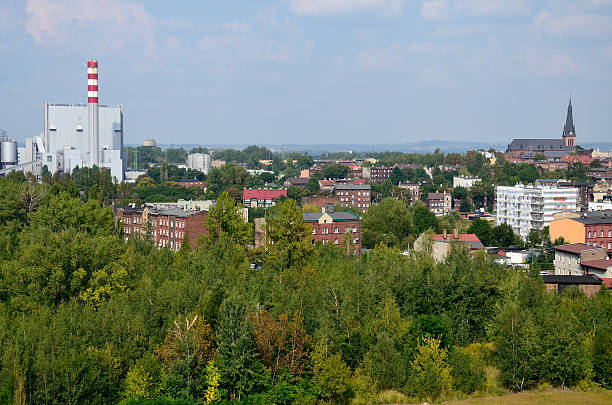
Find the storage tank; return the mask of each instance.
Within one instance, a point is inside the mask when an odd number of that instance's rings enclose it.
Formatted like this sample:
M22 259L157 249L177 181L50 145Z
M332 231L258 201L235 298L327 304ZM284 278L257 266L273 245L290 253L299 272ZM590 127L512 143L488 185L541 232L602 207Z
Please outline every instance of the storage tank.
M1 141L0 158L2 164L17 164L17 142L11 139L6 139Z

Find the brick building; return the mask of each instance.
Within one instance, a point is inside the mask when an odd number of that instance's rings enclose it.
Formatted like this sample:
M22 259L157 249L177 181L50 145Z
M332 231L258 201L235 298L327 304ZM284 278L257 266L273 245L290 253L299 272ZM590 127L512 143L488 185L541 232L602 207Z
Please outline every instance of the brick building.
M243 197L244 207L251 208L267 208L276 205L276 200L282 196L287 197L287 189L243 189Z
M595 211L551 221L549 229L550 237L553 241L562 236L568 243L580 243L595 248L599 247L605 249L608 258L612 258L612 210L607 210L603 211Z
M206 191L206 182L202 180L194 179L182 179L178 181L178 183L181 187L188 188L192 188L194 187L199 188L205 191Z
M390 178L393 168L389 167L363 167L362 169L364 178L369 180L374 183L383 183L385 180Z
M324 244L331 244L338 245L342 244L344 236L348 234L357 251L360 252L361 248L361 217L351 211L339 212L328 211L319 213L303 213L302 216L305 222L312 227L312 237L313 243L320 241Z
M319 195L315 196L308 196L302 197L302 206L309 205L314 205L320 210L325 207L329 204L334 205L340 202L339 197L335 196L322 196Z
M368 184L335 184L335 195L339 197L341 203L354 206L363 213L365 213L371 204L371 186Z
M115 218L123 223L123 231L126 242L130 237L151 238L157 248L167 247L172 250L178 251L187 239L193 249L202 234L207 233L204 224L204 219L209 211L184 209L174 205L166 207L161 205L138 207L134 205L118 207Z

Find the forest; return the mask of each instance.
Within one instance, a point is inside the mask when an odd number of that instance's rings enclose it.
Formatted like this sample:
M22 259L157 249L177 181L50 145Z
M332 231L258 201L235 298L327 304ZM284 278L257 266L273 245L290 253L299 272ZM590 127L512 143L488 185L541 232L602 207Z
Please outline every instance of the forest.
M235 200L223 192L204 222L209 232L190 250L187 243L179 252L155 248L147 238L124 240L105 196L111 194L93 187L83 194L73 178L57 178L41 185L31 178L0 178L0 403L27 404L206 404L303 404L332 403L359 404L441 400L551 386L585 390L612 388L612 296L604 287L591 298L569 287L560 295L548 293L538 273L505 268L482 254L471 256L463 249L455 248L444 262L434 263L427 250L405 254L382 236L371 235L376 247L360 256L347 241L338 247L310 243L310 233L294 200L282 201L267 222L270 245L260 251L248 247L254 229L238 215ZM408 224L413 232L439 226L426 215L413 215Z

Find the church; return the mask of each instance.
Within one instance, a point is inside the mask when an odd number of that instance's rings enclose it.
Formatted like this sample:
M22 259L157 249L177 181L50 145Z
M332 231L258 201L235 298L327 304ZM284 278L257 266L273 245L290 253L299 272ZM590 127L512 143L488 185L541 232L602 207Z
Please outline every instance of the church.
M567 113L566 121L561 138L553 139L515 139L509 144L505 154L506 158L531 159L537 155L543 155L549 158L559 158L572 152L576 152L576 135L573 120L571 97L570 98Z

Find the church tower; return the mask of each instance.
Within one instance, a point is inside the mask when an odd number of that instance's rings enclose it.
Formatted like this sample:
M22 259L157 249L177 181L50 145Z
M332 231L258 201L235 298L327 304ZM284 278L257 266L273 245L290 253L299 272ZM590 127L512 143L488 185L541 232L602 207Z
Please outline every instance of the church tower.
M576 146L576 136L575 129L573 121L572 107L571 100L571 95L570 98L567 113L566 121L563 132L562 136L565 142L565 146L574 147Z

